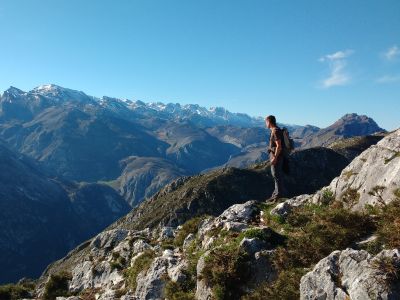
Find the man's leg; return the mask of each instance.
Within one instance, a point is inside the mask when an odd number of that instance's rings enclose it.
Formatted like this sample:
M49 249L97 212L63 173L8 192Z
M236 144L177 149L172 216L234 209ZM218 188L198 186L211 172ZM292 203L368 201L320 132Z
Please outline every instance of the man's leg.
M277 162L276 165L272 165L271 168L271 173L274 180L275 189L271 197L272 198L277 198L282 197L283 192L282 175L282 167L283 161L281 157Z

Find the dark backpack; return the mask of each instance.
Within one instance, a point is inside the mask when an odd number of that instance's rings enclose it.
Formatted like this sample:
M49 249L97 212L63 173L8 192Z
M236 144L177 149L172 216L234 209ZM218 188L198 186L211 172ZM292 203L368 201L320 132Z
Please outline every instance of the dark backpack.
M290 154L294 149L294 142L292 138L290 137L288 129L285 127L284 127L280 130L282 130L283 141L283 145L287 154Z

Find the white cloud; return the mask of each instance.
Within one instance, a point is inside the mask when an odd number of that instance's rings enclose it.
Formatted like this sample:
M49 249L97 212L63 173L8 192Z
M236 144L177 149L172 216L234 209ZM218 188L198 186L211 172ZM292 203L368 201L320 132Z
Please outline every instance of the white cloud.
M324 56L319 59L320 62L323 62L327 60L332 61L336 60L340 60L344 59L348 57L355 52L354 51L354 50L349 49L344 51L339 51L332 54L328 54Z
M392 61L396 59L400 54L400 48L396 45L395 45L391 47L384 52L384 58L387 60Z
M381 77L376 80L376 82L381 83L389 83L400 82L400 75L385 75Z
M327 62L329 66L329 70L330 72L329 76L321 81L322 88L329 88L335 86L339 86L347 84L351 79L350 75L345 70L347 63L347 58L355 52L349 48L348 50L340 51L330 54L325 55L318 60L321 62Z

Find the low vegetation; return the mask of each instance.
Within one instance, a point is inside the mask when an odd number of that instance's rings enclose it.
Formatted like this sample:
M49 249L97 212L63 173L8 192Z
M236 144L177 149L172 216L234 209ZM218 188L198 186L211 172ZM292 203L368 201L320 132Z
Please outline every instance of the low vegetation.
M0 286L0 299L5 300L15 300L25 298L29 298L35 287L34 283L30 281L29 281L17 284L8 284Z
M132 290L136 290L137 284L137 277L140 272L145 272L148 270L156 255L155 255L154 251L150 250L145 250L140 256L135 259L134 264L130 267L124 270L124 275L129 286Z
M113 269L122 270L126 264L126 259L123 257L117 252L113 252L112 255L112 260L110 263L112 271Z
M70 273L66 272L62 272L55 274L51 274L49 279L46 284L44 290L43 299L46 300L55 300L57 296L61 296L68 297L66 296L71 296L73 295L69 292L68 285L68 281L72 279L72 277Z
M200 223L208 216L200 216L191 219L184 223L178 231L175 237L174 241L174 245L177 247L182 247L183 244L186 237L190 234L196 234L198 230Z
M284 245L277 247L273 259L273 263L278 275L276 280L272 283L267 283L262 285L252 293L244 297L244 299L299 299L299 285L301 277L313 267L318 261L327 256L334 250L340 250L349 247L356 247L354 242L374 232L377 228L374 218L365 212L357 212L347 209L342 202L336 201L328 201L331 203L324 205L308 205L296 208L284 219L269 215L270 206L264 206L264 213L267 223L276 230L285 234L286 238ZM327 192L327 197L332 196Z

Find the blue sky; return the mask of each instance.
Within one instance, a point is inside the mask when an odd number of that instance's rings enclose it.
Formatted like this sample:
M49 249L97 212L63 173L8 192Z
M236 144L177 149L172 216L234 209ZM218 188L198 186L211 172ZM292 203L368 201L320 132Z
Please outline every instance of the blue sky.
M234 112L244 112L254 116L276 114L278 121L295 124L311 124L323 127L329 125L348 111L371 116L385 129L400 128L400 1L342 0L331 1L313 0L306 1L268 0L141 0L99 0L0 0L0 91L12 86L27 90L46 83L53 83L99 97L104 95L146 101L196 103L206 107L223 106Z

